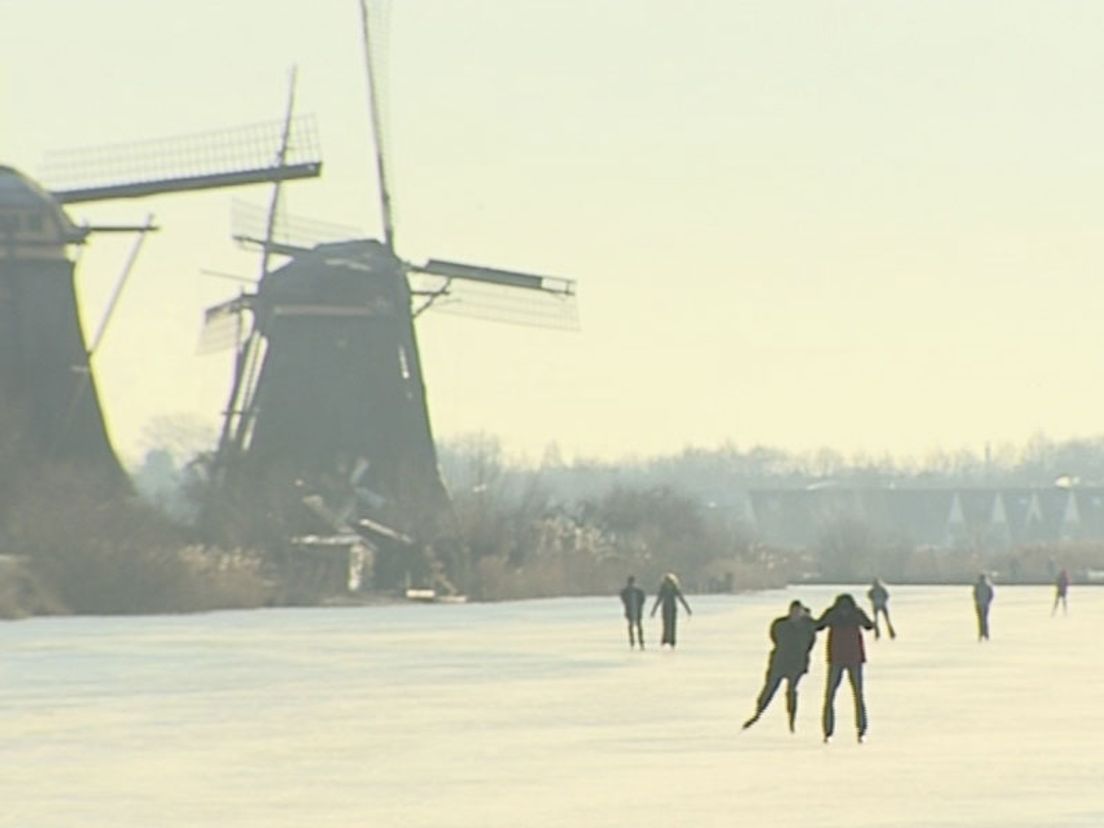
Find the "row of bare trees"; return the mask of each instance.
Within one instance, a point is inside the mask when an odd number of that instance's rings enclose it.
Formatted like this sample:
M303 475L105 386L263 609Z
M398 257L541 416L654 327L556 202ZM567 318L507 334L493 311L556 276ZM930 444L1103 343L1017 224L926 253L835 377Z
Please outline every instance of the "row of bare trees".
M471 595L482 599L602 593L618 589L630 573L643 583L658 582L664 572L676 570L690 589L746 588L784 581L785 574L766 565L764 549L755 544L746 527L710 505L667 485L613 486L575 496L559 487L556 471L548 466L532 468L509 462L495 437L475 435L443 445L440 456L467 555L455 581Z

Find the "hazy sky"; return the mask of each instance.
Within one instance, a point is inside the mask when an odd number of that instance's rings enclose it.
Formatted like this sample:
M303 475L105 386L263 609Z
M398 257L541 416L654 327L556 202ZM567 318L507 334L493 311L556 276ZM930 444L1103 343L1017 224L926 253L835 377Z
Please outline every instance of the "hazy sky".
M439 437L481 429L501 436L509 449L537 456L554 441L566 454L616 458L734 442L922 455L927 449L1024 440L1039 429L1057 437L1100 433L1104 230L1104 4L1092 2L797 2L718 0L404 0L389 7L387 94L399 248L410 259L439 256L578 279L582 332L562 333L428 314L418 322L432 417ZM289 211L379 233L356 0L155 3L138 0L0 0L0 160L35 175L48 151L215 129L282 117L289 65L299 65L299 108L320 120L324 178L287 187ZM236 293L234 284L200 274L203 268L254 275L259 262L229 241L231 199L266 202L266 188L73 208L75 219L138 222L151 210L163 228L146 246L95 364L114 442L126 457L137 456L150 419L185 415L216 423L229 383L230 354L196 354L202 308ZM77 274L87 332L93 329L131 241L98 237L85 252Z

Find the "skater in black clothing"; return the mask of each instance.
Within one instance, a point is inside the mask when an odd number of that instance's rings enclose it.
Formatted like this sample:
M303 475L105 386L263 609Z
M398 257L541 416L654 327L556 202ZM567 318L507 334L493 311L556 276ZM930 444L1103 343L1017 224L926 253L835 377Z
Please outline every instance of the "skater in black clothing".
M895 639L896 635L888 611L889 594L883 581L879 578L874 578L871 587L866 594L872 603L875 637L880 639L879 615L884 615L887 630L891 639Z
M1063 568L1058 574L1055 583L1056 590L1054 604L1052 610L1052 617L1056 612L1061 602L1064 614L1068 612L1067 595L1070 579L1067 570Z
M787 615L774 620L770 626L770 638L774 645L769 657L764 686L757 699L755 713L743 725L743 729L747 729L759 719L769 704L782 681L786 680L786 701L789 730L794 733L797 707L797 686L802 676L809 670L809 654L816 640L816 627L808 608L796 600L791 602Z
M662 630L661 645L669 645L672 649L676 646L677 608L677 603L681 603L689 615L693 614L681 591L677 577L672 573L667 573L661 582L650 614L653 618L661 604L663 608L662 619Z
M855 709L855 721L858 740L862 742L865 736L868 724L863 691L863 666L865 659L862 631L874 629L874 623L856 603L851 595L841 594L816 622L816 630L829 629L827 649L828 663L828 672L822 718L824 741L828 743L834 731L834 697L845 671L852 689Z
M628 625L630 648L639 642L640 649L644 649L644 639L642 627L642 618L646 597L645 592L635 585L635 576L629 576L625 587L621 590L620 595Z
M988 619L990 605L994 597L994 591L991 581L985 573L980 573L973 589L973 594L978 626L978 640L989 640L989 626Z

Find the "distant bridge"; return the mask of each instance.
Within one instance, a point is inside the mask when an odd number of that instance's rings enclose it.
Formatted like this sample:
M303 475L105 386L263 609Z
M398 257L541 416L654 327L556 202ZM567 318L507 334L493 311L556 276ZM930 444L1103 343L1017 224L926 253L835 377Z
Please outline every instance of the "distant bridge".
M847 518L919 546L952 546L981 542L993 549L1023 544L1078 540L1104 539L1104 487L1050 487L1011 487L946 488L830 487L810 489L760 489L748 491L746 517L766 542L805 547L814 544L827 526Z

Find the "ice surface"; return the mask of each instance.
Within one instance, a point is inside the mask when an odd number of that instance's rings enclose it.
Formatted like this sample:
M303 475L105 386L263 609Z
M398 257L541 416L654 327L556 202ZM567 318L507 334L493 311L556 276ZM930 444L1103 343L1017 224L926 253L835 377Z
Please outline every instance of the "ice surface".
M689 596L695 615L681 614L678 652L629 652L618 598L459 605L256 611L171 617L40 619L4 624L0 648L0 826L162 826L689 826L1103 826L1104 799L1099 762L1104 734L1104 676L1099 641L1104 625L1104 589L1072 588L1069 616L1050 617L1050 588L998 586L989 643L977 643L969 587L890 587L897 641L867 639L868 742L856 744L847 683L837 697L837 736L830 746L820 741L819 716L824 673L822 640L804 682L796 735L787 732L781 694L754 729L740 731L760 687L768 649L767 626L797 596L819 612L841 588L803 588L741 596ZM658 641L658 619L645 632Z

